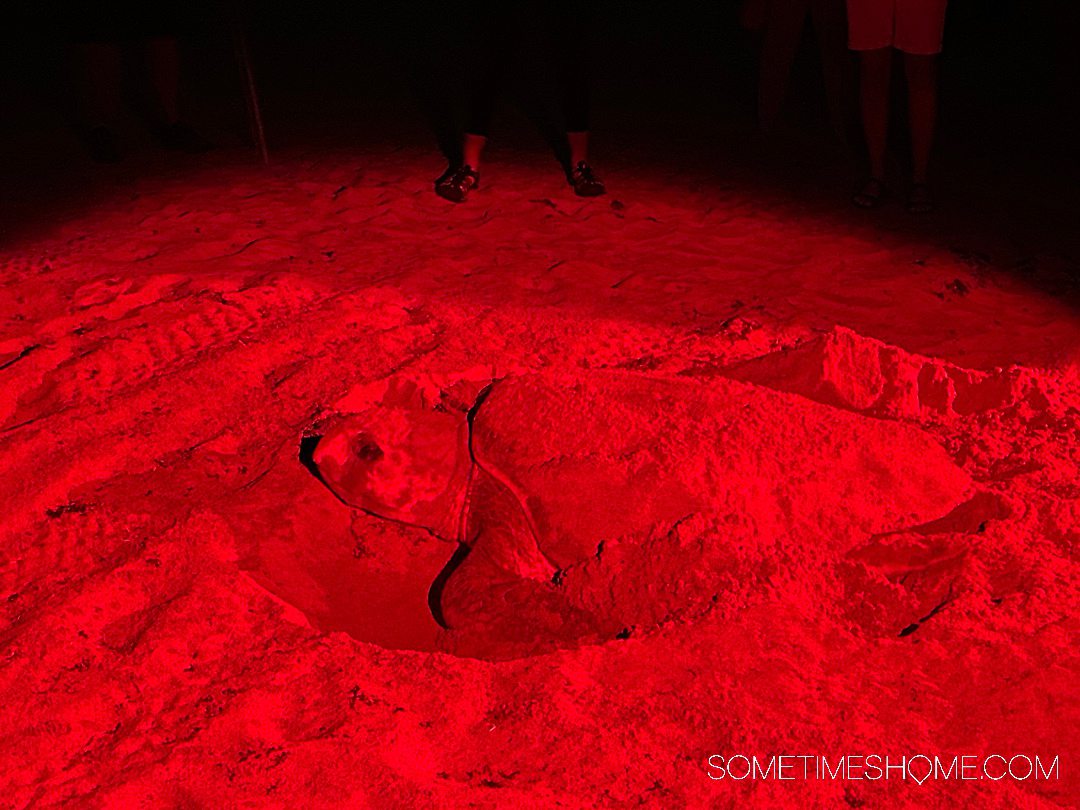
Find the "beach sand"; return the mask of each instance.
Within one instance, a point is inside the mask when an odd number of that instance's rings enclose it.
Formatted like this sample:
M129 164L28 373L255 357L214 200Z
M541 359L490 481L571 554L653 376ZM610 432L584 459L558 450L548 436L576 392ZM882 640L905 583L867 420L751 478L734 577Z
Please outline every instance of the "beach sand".
M630 157L607 164L609 196L576 200L546 158L497 151L474 198L454 208L431 193L438 158L411 146L394 150L283 153L268 170L224 157L114 184L101 198L9 239L0 256L0 537L0 781L3 806L200 807L553 807L648 806L1053 807L1074 801L1078 595L1073 560L1080 529L1080 311L1054 285L1062 257L998 253L992 233L973 251L894 214L875 217L791 196L739 176L633 171ZM927 445L953 487L919 501L919 519L845 523L849 535L783 533L784 483L759 498L749 546L710 523L651 539L647 558L615 552L576 591L579 605L640 605L643 619L603 638L571 634L552 649L497 648L454 655L428 606L429 587L456 550L445 538L344 505L303 464L304 441L340 415L363 411L366 393L389 379L416 380L444 392L462 382L565 373L568 379L615 372L739 392L757 417L849 426L863 440L858 476ZM1060 755L1060 779L1018 781L710 780L712 755ZM837 474L769 429L753 451L776 468ZM565 452L566 432L535 430L535 420L520 427L537 466ZM664 444L673 467L715 457L718 447L692 440ZM860 515L877 513L859 479L833 494ZM748 463L730 475L752 488L759 472ZM576 479L586 499L611 483ZM671 594L693 581L685 611Z

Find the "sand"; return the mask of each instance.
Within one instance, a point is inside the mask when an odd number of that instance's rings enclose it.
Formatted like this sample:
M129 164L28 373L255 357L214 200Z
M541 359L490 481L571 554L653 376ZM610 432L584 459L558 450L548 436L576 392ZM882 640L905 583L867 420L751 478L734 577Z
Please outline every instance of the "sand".
M373 154L285 155L268 171L224 158L122 183L94 203L6 243L0 262L0 467L3 471L0 561L0 801L4 806L201 807L1059 807L1076 800L1077 593L1072 555L1080 532L1080 316L1026 269L949 245L932 232L823 207L727 178L635 174L613 161L608 198L576 200L543 159L499 152L484 190L457 208L430 193L439 162L421 149ZM487 464L541 504L547 555L564 574L538 591L480 576L474 593L496 602L479 620L461 609L450 632L432 615L429 589L458 549L453 537L413 522L345 504L304 464L317 437L356 413L376 420L387 385L408 382L467 409L480 381L547 380L520 398L491 396ZM710 780L709 756L735 754L1060 755L1060 779L1015 781ZM673 405L642 408L658 385ZM641 483L664 496L634 504Z

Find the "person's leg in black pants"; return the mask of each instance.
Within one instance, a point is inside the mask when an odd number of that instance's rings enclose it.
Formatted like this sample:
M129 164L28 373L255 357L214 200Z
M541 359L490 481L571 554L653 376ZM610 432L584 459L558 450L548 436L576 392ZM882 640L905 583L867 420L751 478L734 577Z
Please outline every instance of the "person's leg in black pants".
M548 5L551 52L561 95L564 121L569 149L569 179L576 193L582 196L595 196L604 193L604 187L592 170L588 160L591 100L590 95L592 37L595 21L595 4L589 0L562 0Z
M466 79L466 115L461 164L450 168L436 183L435 189L439 195L454 202L462 202L471 190L479 186L479 172L485 147L489 136L491 122L504 75L508 67L515 39L514 3L501 3L496 0L473 0L468 9L469 29L473 33L476 46Z
M490 126L505 74L511 62L512 53L517 37L512 3L480 2L474 4L478 39L477 58L473 64L467 90L468 95L463 150L463 163L479 172L484 148L490 133Z
M472 6L473 21L470 29L475 35L477 57L470 73L467 90L467 106L461 165L453 168L436 182L436 193L452 201L461 203L479 183L479 172L493 114L503 79L512 60L513 50L518 46L520 29L525 22L534 23L536 17L546 17L549 27L548 52L554 64L563 102L563 111L571 160L568 175L575 192L585 197L604 193L603 184L597 179L588 163L589 97L588 63L591 4L588 0L576 3L565 0L549 0L536 4L477 0Z

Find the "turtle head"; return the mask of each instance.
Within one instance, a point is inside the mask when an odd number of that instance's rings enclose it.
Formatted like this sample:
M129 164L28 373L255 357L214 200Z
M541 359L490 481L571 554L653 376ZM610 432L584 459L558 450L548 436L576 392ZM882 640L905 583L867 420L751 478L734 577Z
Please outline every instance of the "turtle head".
M422 527L441 537L453 540L459 539L461 518L471 463L466 413L439 405L429 406L418 396L400 396L359 413L336 418L315 446L312 460L320 478L338 498L350 505L378 516Z

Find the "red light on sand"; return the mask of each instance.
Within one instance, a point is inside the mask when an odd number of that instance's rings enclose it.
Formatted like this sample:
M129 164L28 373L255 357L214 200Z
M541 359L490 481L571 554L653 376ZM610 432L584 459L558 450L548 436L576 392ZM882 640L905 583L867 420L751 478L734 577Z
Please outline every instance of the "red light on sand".
M1067 304L933 243L882 234L748 188L669 191L673 180L608 169L613 199L575 199L544 165L499 166L504 177L453 209L430 193L426 154L363 155L364 183L354 183L356 155L308 166L284 156L271 178L224 167L174 181L148 181L5 252L0 290L0 464L4 470L0 782L12 805L467 807L902 805L1010 806L1063 803L1076 791L1068 729L1076 663L1071 548L1077 537L1077 317ZM977 756L991 773L1060 755L1058 779L870 780L869 755ZM771 755L843 757L848 779L710 779L713 755L770 768Z

